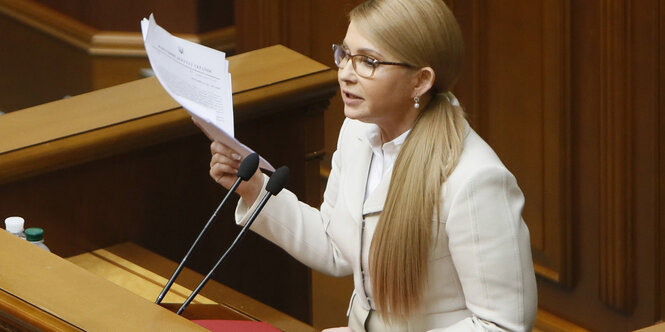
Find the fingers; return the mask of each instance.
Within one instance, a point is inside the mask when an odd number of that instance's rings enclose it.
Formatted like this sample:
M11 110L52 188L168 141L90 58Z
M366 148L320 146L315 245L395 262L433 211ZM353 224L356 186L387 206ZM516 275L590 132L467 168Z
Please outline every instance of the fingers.
M210 148L212 156L210 162L210 175L213 180L226 187L230 186L234 181L242 159L240 155L222 143L214 141L211 145Z
M239 161L242 159L241 155L237 153L233 150L227 146L222 143L215 141L214 140L211 144L211 153L214 154L221 154L226 156L234 160Z
M237 180L237 173L241 163L241 155L220 142L213 141L210 147L211 154L210 169L209 173L212 179L227 189L231 188ZM235 191L251 206L258 196L263 186L264 178L260 171L257 169L250 179L241 184Z
M240 154L236 153L236 152L225 145L219 142L213 141L210 147L211 152L212 156L210 164L210 167L212 167L217 163L228 164L233 168L237 170L240 164L241 158Z
M235 177L237 173L237 169L233 168L227 164L217 163L213 165L212 165L210 169L211 176L215 176L215 180L226 175L230 175L234 177Z
M223 155L216 154L211 158L210 169L210 175L213 179L215 181L227 187L228 183L225 182L232 181L236 176L238 171L237 171L240 163ZM225 181L225 178L232 179Z
M224 154L218 153L214 153L211 158L210 163L210 167L212 167L216 164L225 164L230 166L231 168L238 169L241 163L240 161L233 158Z
M230 172L224 172L219 169L214 168L210 168L210 175L213 180L224 187L224 188L228 189L232 186L235 181L236 177Z

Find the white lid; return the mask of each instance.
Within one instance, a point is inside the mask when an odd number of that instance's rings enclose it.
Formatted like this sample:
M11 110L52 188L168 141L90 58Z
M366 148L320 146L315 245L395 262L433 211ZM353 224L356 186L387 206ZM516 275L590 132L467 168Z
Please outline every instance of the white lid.
M21 217L13 216L15 217L9 217L5 219L5 222L6 230L11 233L19 233L24 231L24 219Z

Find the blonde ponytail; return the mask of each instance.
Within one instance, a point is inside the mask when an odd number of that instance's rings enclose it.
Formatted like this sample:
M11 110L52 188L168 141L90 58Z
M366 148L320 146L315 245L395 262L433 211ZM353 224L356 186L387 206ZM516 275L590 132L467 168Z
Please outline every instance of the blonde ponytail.
M370 249L370 273L377 310L389 319L405 319L420 308L426 281L429 253L431 244L434 212L439 206L441 185L453 170L461 154L465 129L463 112L459 106L454 106L443 94L438 94L429 103L426 109L421 112L395 163L388 195Z
M454 17L442 0L370 0L354 8L349 15L364 36L401 61L420 67L432 67L436 77L433 88L429 92L432 98L420 113L396 160L386 201L371 243L369 258L370 273L376 309L385 320L405 319L420 311L426 285L429 254L432 243L433 215L439 207L441 186L456 166L462 151L465 131L465 121L461 107L452 104L448 93L459 75L463 50L463 43L460 30Z

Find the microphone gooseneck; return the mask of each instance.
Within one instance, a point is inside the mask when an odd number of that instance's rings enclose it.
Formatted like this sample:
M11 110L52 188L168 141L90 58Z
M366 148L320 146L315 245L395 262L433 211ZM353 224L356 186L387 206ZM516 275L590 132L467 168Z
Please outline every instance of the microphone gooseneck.
M240 164L237 174L238 177L220 204L209 219L208 221L191 246L186 254L157 298L155 302L157 304L161 303L161 302L184 267L185 263L203 236L212 224L222 207L233 192L235 192L241 181L248 181L258 168L259 160L258 154L252 153L246 157Z
M288 181L289 175L289 170L287 166L282 166L275 171L266 185L266 192L255 211L253 212L248 221L237 236L235 240L197 287L189 296L176 313L179 315L181 314L212 276L217 269L226 258L230 252L234 249L247 231L267 202L269 198L279 193L284 187Z

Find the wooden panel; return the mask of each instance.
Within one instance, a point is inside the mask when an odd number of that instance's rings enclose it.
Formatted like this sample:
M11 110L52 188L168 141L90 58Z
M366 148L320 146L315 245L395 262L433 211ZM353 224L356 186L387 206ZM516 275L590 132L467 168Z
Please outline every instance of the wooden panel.
M590 330L612 331L628 330L648 325L663 315L663 262L663 189L663 127L663 6L661 1L505 2L496 5L490 1L452 1L454 11L461 23L468 51L466 72L455 91L468 111L471 122L490 143L515 174L526 195L525 217L531 231L535 262L539 277L539 305ZM520 113L526 109L542 116ZM542 143L542 154L534 149Z
M66 96L70 96L131 81L138 79L142 68L149 68L139 28L139 21L143 14L134 17L135 27L128 31L110 31L97 29L71 17L31 1L0 0L0 31L12 31L3 35L4 52L0 53L1 70L3 74L0 78L0 88L5 94L0 101L0 111L9 112L60 99ZM176 34L180 37L221 50L229 51L234 49L235 28L231 26L195 34Z
M526 205L523 215L530 229L536 270L539 275L562 285L572 284L570 193L570 163L569 40L568 1L513 1L510 6L493 1L456 1L452 6L459 20L467 43L468 60L465 73L455 90L467 112L473 127L485 138L516 177L526 196Z
M634 289L632 283L633 259L633 234L631 206L632 188L632 178L627 174L632 174L630 159L631 154L632 118L629 113L631 96L630 81L630 55L627 51L630 44L630 15L625 15L629 8L628 2L621 0L601 2L600 24L603 29L599 44L602 50L600 68L600 130L599 168L600 174L600 227L599 231L600 241L600 297L606 304L623 311L630 312L633 306Z
M35 34L34 30L12 19L0 14L0 31L3 31L2 41L7 46L0 54L0 89L2 93L0 100L0 111L9 112L46 102L60 99L67 95L76 95L90 90L89 82L90 70L85 64L85 55L68 44L64 44L48 36L41 34ZM3 33L9 30L13 33Z
M466 60L464 63L463 73L453 90L457 97L462 102L469 121L478 132L482 132L480 117L481 112L477 111L483 108L483 99L480 92L484 90L481 70L484 68L485 41L487 40L484 11L480 1L450 1L451 8L457 19L460 26L465 44L465 52Z
M665 108L665 95L662 91L665 87L665 50L662 45L665 45L665 6L661 4L658 18L659 26L658 36L659 37L657 45L661 45L659 57L655 60L659 63L658 81L657 88L661 91L657 98L658 105L657 109L661 110L659 114L659 123L658 134L659 140L658 144L659 148L659 167L658 171L659 177L657 184L660 189L658 193L659 198L658 221L660 225L658 235L658 243L660 243L660 249L657 261L659 261L660 275L658 275L660 295L659 301L660 307L660 320L665 322L665 245L662 244L665 242L665 116L661 113Z
M317 1L291 0L268 1L264 0L244 0L236 2L236 15L237 49L242 52L279 43L284 45L329 66L334 66L332 59L331 44L341 42L345 35L348 22L347 12L363 0L346 0L342 1L322 0ZM325 153L324 160L329 161L336 147L338 133L344 118L342 101L340 96L335 96L331 101L330 111L325 113Z
M27 0L18 2L9 0L0 0L0 14L6 18L14 20L24 26L29 27L54 38L60 42L74 46L90 54L105 55L145 56L139 22L142 17L147 17L150 12L135 17L135 27L127 30L106 30L86 24L86 23L49 8L40 5L32 1ZM193 33L171 28L169 31L183 38L219 49L219 45L223 45L228 49L232 49L236 29L232 26L226 26L221 28ZM157 20L159 16L155 13ZM183 16L179 11L178 15ZM38 45L29 45L33 47Z
M311 50L312 36L311 30L313 15L312 9L315 4L306 0L249 0L237 2L235 6L236 14L236 28L239 33L237 40L239 52L243 52L276 44L283 44L301 53L309 55Z
M244 52L276 44L280 44L289 45L288 40L289 33L287 20L289 17L289 13L286 7L288 1L282 0L253 0L238 2L235 7L236 25L237 31L240 33L238 37L238 48L239 52ZM301 26L300 29L307 30L308 26Z
M196 34L233 25L233 0L194 0L184 1L144 0L140 1L126 0L98 0L94 1L80 0L34 0L37 2L100 30L117 31L135 31L139 29L138 20L143 17L153 13L160 18L160 24L168 30L184 33Z
M630 172L625 175L631 185L629 201L629 230L633 236L626 241L631 245L629 261L628 293L627 306L623 314L630 314L638 327L654 324L658 317L658 308L664 306L657 295L663 291L658 286L659 274L662 279L663 271L658 269L658 264L663 258L658 252L663 240L662 234L658 235L659 221L659 194L660 188L657 179L665 174L659 171L663 159L658 159L660 127L659 122L664 110L659 102L664 92L662 78L656 69L664 55L659 33L660 27L665 21L659 19L657 8L663 6L663 1L653 1L637 2L627 1L627 17L626 21L630 23L626 28L628 35L626 47L629 62L627 68L629 85L624 112L632 126L629 131L630 153L627 157Z
M575 275L575 288L563 289L548 283L539 283L539 304L557 314L592 330L607 331L627 331L650 325L657 321L662 303L658 284L662 277L659 267L662 257L659 253L662 239L659 222L662 167L658 154L662 149L660 122L661 117L662 79L657 70L663 54L659 43L662 26L658 12L660 1L573 1L571 5L572 44L571 49L573 124L573 179L572 184Z
M540 230L544 232L544 242L542 247L537 247L544 255L539 255L535 262L536 272L567 287L573 284L573 262L571 226L572 222L571 210L571 147L570 60L570 42L569 1L544 1L542 10L543 18L542 28L543 34L543 84L542 88L544 169L542 174L543 178L543 223Z

